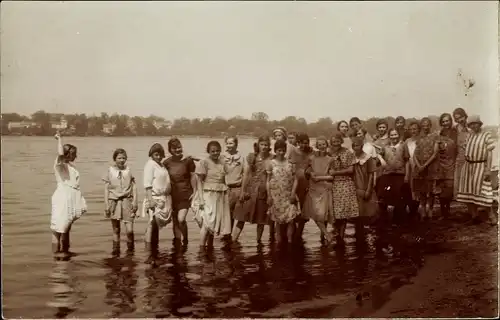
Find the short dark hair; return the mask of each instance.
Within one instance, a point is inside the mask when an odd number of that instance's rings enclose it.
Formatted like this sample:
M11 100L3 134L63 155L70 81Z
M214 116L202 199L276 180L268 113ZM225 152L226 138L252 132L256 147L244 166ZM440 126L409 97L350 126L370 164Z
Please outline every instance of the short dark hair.
M468 116L466 112L463 108L457 108L453 111L453 115L459 115L465 117L467 117Z
M71 152L77 153L77 147L71 144L64 144L63 147L63 154L64 158L67 158Z
M210 148L213 146L217 147L220 150L222 150L221 144L217 141L215 140L211 140L213 141L209 141L206 148L206 152L208 153L210 152Z
M277 140L274 145L274 150L275 152L280 149L282 149L286 151L287 149L287 145L286 141L281 140Z
M112 155L113 161L115 161L118 155L121 154L125 155L126 159L127 158L127 154L125 150L122 148L120 148L116 149L113 153L113 157Z
M173 148L178 146L182 146L182 145L180 141L177 137L174 137L170 139L169 140L167 143L168 152L171 154L172 154L172 150Z
M352 125L352 123L356 122L360 124L361 124L361 120L357 117L352 117L349 122L350 125Z
M148 155L150 158L153 154L158 152L163 160L164 157L165 159L165 151L162 145L158 143L154 143L151 147L149 151Z
M387 126L388 128L388 121L385 119L379 119L376 123L376 128L377 130L379 126L382 125L382 124Z

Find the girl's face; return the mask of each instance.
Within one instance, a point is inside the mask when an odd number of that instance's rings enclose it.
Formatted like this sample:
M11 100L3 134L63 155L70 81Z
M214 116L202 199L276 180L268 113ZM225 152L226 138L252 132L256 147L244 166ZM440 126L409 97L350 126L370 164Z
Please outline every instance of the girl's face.
M295 135L291 134L289 135L288 136L288 142L293 145L297 145L295 144L297 143Z
M218 160L221 152L221 150L218 146L212 145L209 149L209 156L213 161Z
M154 152L151 157L155 162L160 163L163 158L161 154L159 153L161 152Z
M280 160L283 160L285 156L286 152L286 149L283 148L279 148L275 150L276 157Z
M181 144L175 144L174 146L173 144L171 151L173 156L178 157L182 157L183 153L183 149Z
M392 144L394 144L394 145L398 143L400 139L400 136L397 130L391 130L390 135L389 133L389 137L390 139Z
M414 137L418 136L420 132L420 130L418 126L419 125L414 124L412 125L411 125L409 129L410 131L411 136Z
M397 129L403 129L405 126L405 121L401 119L397 121L396 121L395 125Z
M363 138L364 138L364 133L360 128L357 132L356 130L356 137Z
M318 140L317 143L317 149L322 152L325 152L327 149L328 145L326 140Z
M422 132L426 134L430 133L431 129L431 123L428 121L423 121L421 124L421 128Z
M75 160L77 157L77 150L73 148L69 150L67 157L66 156L67 161L71 162L75 161Z
M481 127L481 124L477 123L472 123L467 126L472 130L472 131L476 133L480 131Z
M341 139L337 138L333 138L331 142L332 148L335 149L339 149L341 146L343 142Z
M384 136L387 132L388 129L386 124L380 124L377 128L377 130L380 136Z
M226 141L226 149L229 153L230 152L236 151L236 144L233 138L228 138Z
M127 160L127 156L125 154L121 153L116 156L115 161L116 166L120 169L123 169Z
M452 124L452 120L449 116L445 116L445 118L444 116L441 122L441 126L446 129L447 129L451 128Z
M268 153L270 150L270 144L266 141L261 141L258 143L259 151L262 153Z
M279 131L277 131L274 133L274 137L276 141L281 140L283 140L284 142L285 138L285 134L284 136L283 132Z
M464 126L466 123L467 118L462 115L458 114L454 114L453 117L456 123L457 123Z
M339 125L339 131L344 134L346 134L348 132L349 128L348 124L345 122L341 122Z
M351 123L351 129L355 132L359 132L357 131L361 129L361 123L360 123L356 121L355 121Z
M362 151L363 145L359 143L353 143L352 146L353 150L357 155L361 154L363 150Z
M299 141L299 147L301 151L306 151L309 147L310 143L309 140L306 139L306 140Z

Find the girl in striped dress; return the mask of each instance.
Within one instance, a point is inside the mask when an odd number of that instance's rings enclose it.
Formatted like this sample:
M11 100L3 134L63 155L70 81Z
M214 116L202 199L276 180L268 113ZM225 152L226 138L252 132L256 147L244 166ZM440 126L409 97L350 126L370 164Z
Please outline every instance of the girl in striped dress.
M462 166L458 188L457 201L462 202L467 204L469 212L473 218L472 223L480 223L478 215L478 206L490 208L489 220L491 224L496 224L496 219L491 209L493 202L493 194L491 181L492 152L495 147L495 142L490 132L482 131L482 122L478 116L470 116L467 121L468 126L471 131L466 141L465 150L465 162Z

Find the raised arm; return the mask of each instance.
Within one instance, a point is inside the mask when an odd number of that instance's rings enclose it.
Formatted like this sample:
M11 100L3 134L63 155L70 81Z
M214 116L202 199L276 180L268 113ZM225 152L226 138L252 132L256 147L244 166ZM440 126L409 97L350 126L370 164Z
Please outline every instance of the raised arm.
M63 147L62 138L59 132L57 132L55 136L55 138L57 141L57 154L56 165L61 165L65 162L63 162L64 158L64 151Z

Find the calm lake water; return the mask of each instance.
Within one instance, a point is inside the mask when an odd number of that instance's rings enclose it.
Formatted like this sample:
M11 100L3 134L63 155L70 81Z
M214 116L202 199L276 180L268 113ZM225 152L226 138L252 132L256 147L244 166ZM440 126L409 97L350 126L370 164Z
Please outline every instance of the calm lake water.
M53 262L51 251L51 233L49 229L51 197L56 185L52 167L56 152L56 141L50 137L2 137L3 308L4 316L10 318L76 317L80 318L103 317L261 317L270 315L297 304L326 298L332 306L339 303L368 283L390 277L393 273L414 273L418 267L416 260L379 261L374 259L372 234L367 235L367 247L362 250L355 244L352 227L348 229L347 247L344 253L320 246L318 228L311 222L307 224L304 235L305 246L293 248L293 254L282 250L267 242L269 232L266 228L264 245L258 246L255 240L256 227L248 224L242 233L241 248L228 251L221 250L221 243L216 240L214 253L201 255L198 251L199 229L188 215L190 241L186 252L182 252L172 248L172 230L170 225L160 232L160 267L153 269L143 263L145 256L142 236L147 222L141 218L136 224L136 251L134 257L111 258L111 227L109 221L103 219L103 186L100 179L110 163L113 150L119 147L126 149L129 156L129 165L142 182L142 169L150 146L156 141L166 145L167 138L140 137L108 138L68 137L65 141L78 146L78 158L76 164L81 174L82 191L88 203L89 212L74 224L71 235L71 248L77 255L67 262ZM185 154L202 157L209 138L182 138ZM245 153L251 151L252 140L242 140L239 149ZM299 316L314 317L314 313L309 311ZM144 191L139 188L141 201ZM122 235L122 249L126 245Z

